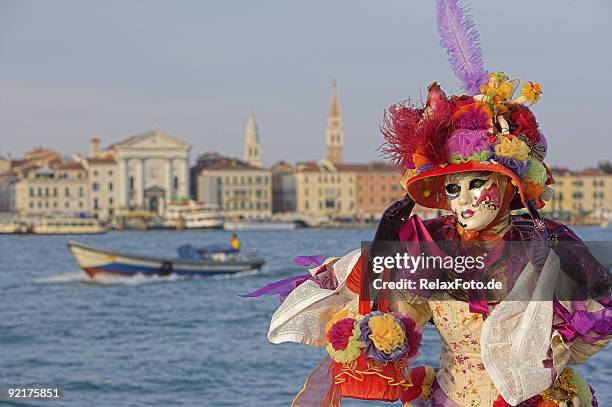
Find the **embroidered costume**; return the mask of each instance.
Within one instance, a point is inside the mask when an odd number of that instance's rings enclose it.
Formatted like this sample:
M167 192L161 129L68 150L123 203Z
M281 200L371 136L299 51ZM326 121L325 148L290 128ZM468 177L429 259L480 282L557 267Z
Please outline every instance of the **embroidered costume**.
M569 365L581 363L606 346L612 331L612 308L609 271L592 256L586 246L571 230L558 222L542 219L538 212L552 192L553 177L544 162L548 145L529 106L540 100L540 85L530 82L523 83L519 96L513 96L519 84L501 72L485 72L476 29L458 0L438 0L437 20L442 45L447 49L452 69L464 85L465 94L447 97L438 84L429 85L426 104L420 106L408 101L389 107L382 129L386 142L384 150L403 172L402 183L408 194L384 212L371 245L337 258L299 257L295 263L310 267L309 273L271 284L249 295L278 294L282 302L272 318L268 338L272 343L295 342L324 347L329 355L311 374L291 405L298 406L338 406L343 397L388 401L400 400L407 406L597 406L593 390ZM472 250L487 255L482 268L458 272L456 267L420 265L410 273L385 265L383 273L372 273L374 258L381 253L443 254L453 260ZM402 277L416 280L416 276L438 281L453 281L458 277L501 282L503 287L497 291L415 288L395 290L372 290L373 280L388 281ZM421 331L428 322L434 324L441 336L440 365L439 369L412 365L421 344ZM409 214L416 203L425 207L449 210L453 214L425 221ZM510 214L517 209L527 210L523 215Z

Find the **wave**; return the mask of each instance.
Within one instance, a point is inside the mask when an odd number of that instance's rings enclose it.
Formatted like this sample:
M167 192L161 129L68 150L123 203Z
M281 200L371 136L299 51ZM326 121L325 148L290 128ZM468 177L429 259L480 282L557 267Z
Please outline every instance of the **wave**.
M146 275L139 273L128 276L101 273L92 278L86 273L82 271L69 272L47 277L35 279L33 283L42 284L66 284L79 283L109 285L137 285L153 283L173 282L191 279L206 279L221 280L241 278L258 274L259 270L249 270L241 272L228 274L221 274L210 276L182 276L175 274L171 274L166 276L156 275Z
M139 273L129 276L106 274L98 274L93 278L82 271L64 273L48 277L35 279L34 282L38 284L60 284L83 283L90 284L113 285L138 285L151 283L174 282L184 280L189 277L180 276L173 274L167 276L153 275L146 275Z

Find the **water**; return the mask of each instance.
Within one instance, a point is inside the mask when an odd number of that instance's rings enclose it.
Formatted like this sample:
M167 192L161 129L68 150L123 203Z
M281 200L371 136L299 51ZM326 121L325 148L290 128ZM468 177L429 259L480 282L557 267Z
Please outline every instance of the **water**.
M303 229L291 231L241 232L243 247L256 249L267 261L262 273L228 277L186 279L174 277L141 278L107 278L93 282L80 270L65 246L70 238L89 244L122 251L171 256L180 244L206 244L229 240L229 233L220 231L116 232L93 236L0 236L0 386L46 383L62 386L66 395L62 401L15 404L33 406L286 406L301 387L306 376L324 357L324 350L297 344L271 345L266 339L269 320L279 301L275 298L246 299L236 296L271 282L303 271L289 263L296 254L340 255L358 247L361 241L372 238L373 230L328 230ZM608 388L612 373L612 352L606 348L580 369L597 391L601 406L612 406L612 390ZM427 329L420 362L437 365L438 339L433 329ZM583 239L612 240L612 229L580 229ZM378 405L372 402L345 401L346 406Z

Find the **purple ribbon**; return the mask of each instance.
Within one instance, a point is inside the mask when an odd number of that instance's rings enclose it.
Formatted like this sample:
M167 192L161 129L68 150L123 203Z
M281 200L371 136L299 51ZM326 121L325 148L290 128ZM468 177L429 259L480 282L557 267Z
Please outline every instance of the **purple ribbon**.
M256 290L246 294L238 294L242 297L259 297L265 295L273 295L278 294L280 302L282 302L286 299L290 292L304 282L312 278L311 273L306 273L306 274L290 277L270 283ZM324 262L325 257L320 255L316 255L314 256L299 256L293 259L293 263L302 267L319 266Z
M573 313L566 309L560 302L554 299L554 313L563 320L552 327L558 331L566 342L571 342L579 335L583 341L588 344L604 339L612 333L612 308L606 305L600 311L590 312L587 310L585 301L572 301Z

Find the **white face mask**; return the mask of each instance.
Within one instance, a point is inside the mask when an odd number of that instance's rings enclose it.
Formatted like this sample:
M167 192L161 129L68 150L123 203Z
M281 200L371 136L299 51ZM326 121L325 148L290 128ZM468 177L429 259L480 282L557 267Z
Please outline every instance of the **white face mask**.
M454 213L458 221L466 231L482 230L491 224L501 209L502 192L505 188L505 177L498 177L498 174L493 172L482 172L474 171L472 172L455 173L447 175L445 179L445 189L447 196L449 206Z

